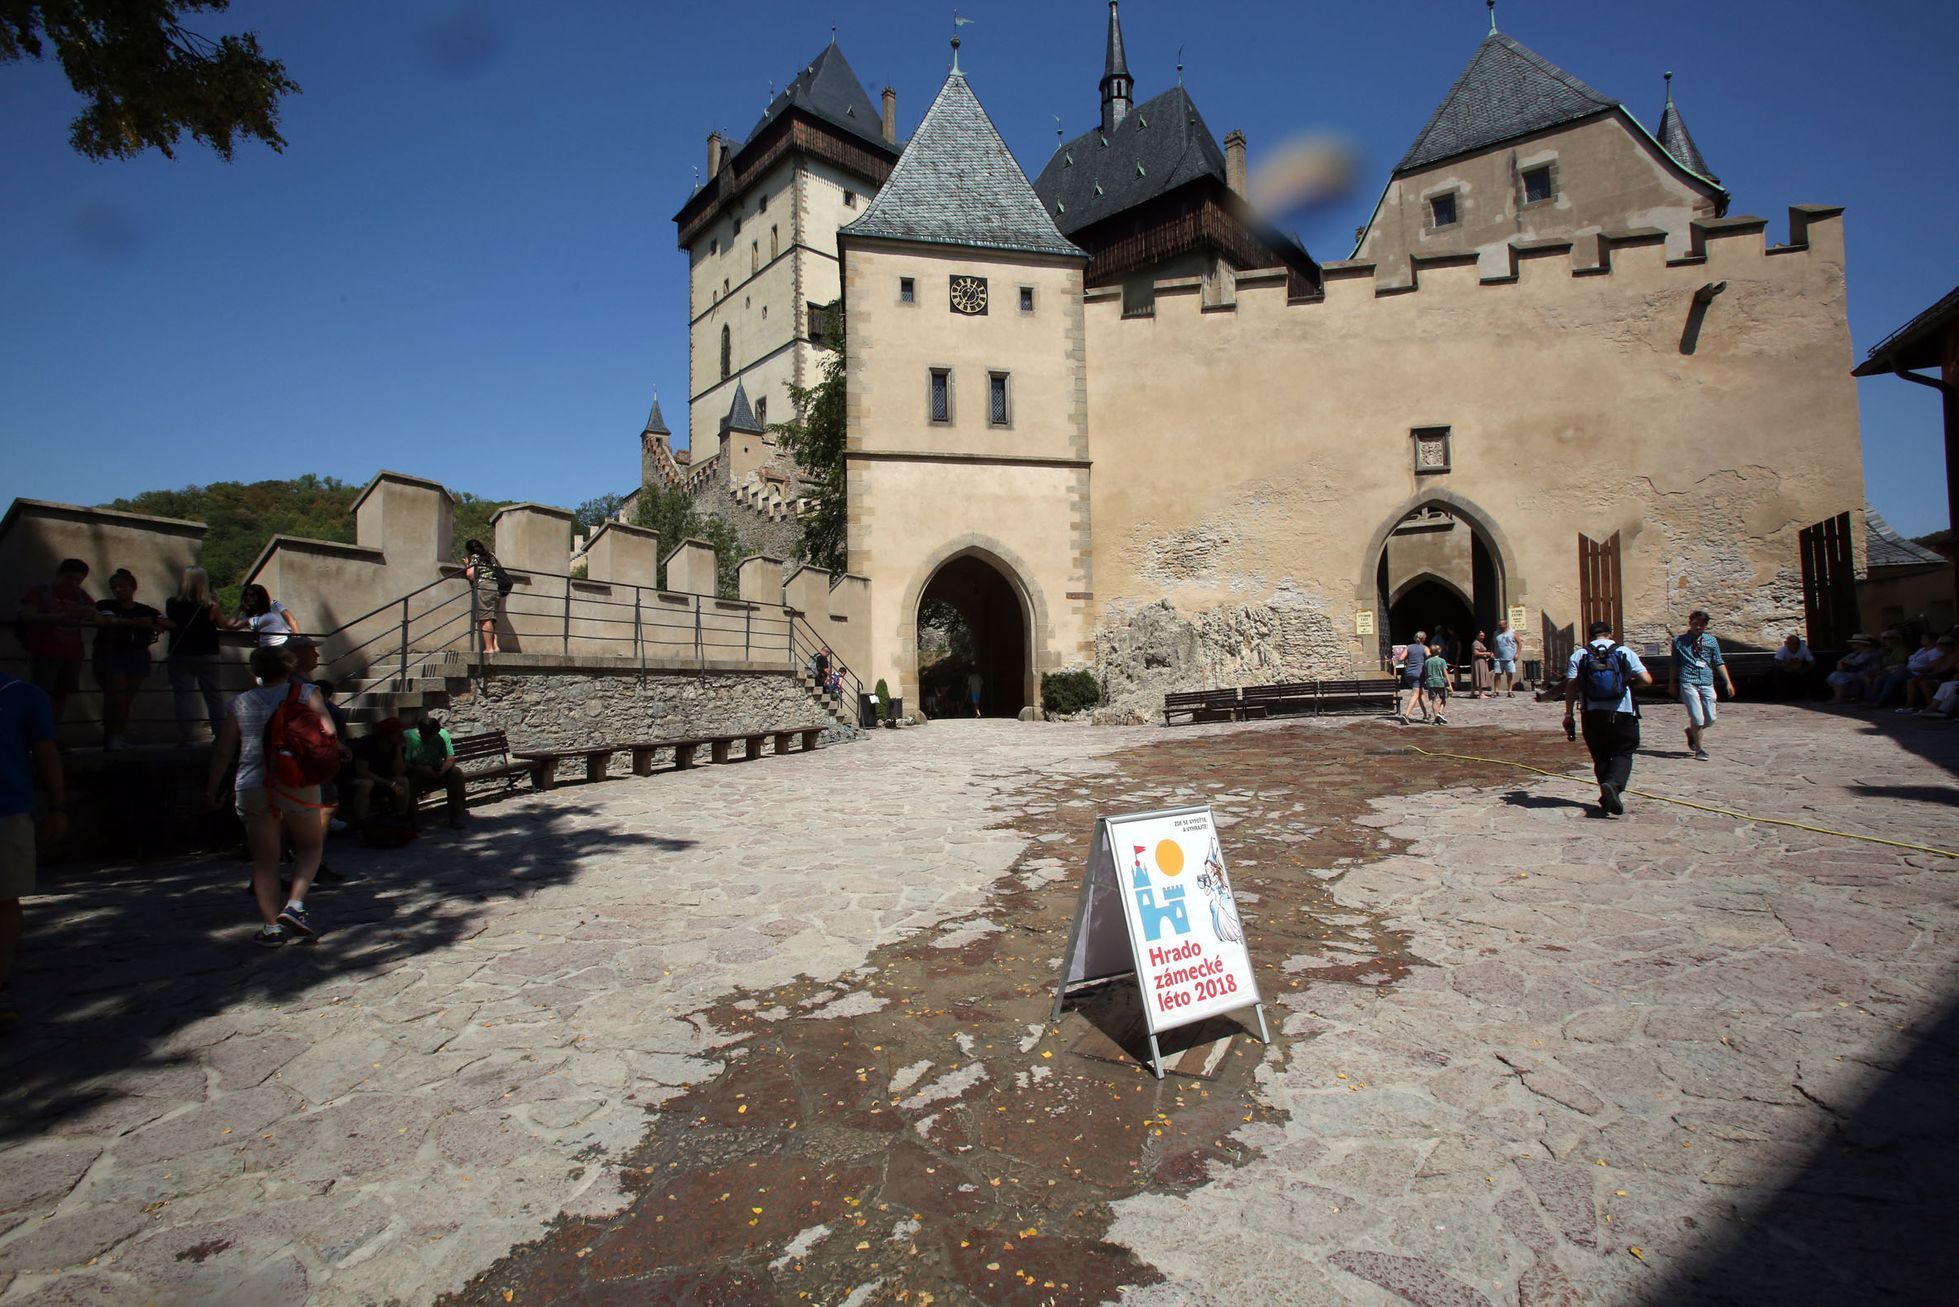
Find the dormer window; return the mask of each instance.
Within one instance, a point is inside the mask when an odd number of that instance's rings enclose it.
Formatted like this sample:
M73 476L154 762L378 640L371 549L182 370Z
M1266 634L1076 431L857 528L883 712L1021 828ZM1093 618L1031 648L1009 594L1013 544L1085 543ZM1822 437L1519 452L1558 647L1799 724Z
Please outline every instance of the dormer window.
M846 209L855 209L857 202L857 195L853 190L843 190L843 204Z
M1429 198L1430 229L1440 229L1456 225L1459 220L1457 204L1458 196L1456 192L1452 191Z

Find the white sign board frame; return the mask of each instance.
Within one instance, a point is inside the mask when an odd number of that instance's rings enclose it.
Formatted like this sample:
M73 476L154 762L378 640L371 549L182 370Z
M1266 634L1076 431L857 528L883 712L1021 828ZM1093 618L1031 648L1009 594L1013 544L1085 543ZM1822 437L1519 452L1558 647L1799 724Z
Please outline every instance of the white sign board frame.
M1158 1035L1163 1031L1249 1006L1254 1010L1261 1042L1270 1043L1259 993L1210 807L1196 806L1098 818L1053 1012L1057 1020L1070 987L1134 974L1139 986L1155 1077L1164 1078Z

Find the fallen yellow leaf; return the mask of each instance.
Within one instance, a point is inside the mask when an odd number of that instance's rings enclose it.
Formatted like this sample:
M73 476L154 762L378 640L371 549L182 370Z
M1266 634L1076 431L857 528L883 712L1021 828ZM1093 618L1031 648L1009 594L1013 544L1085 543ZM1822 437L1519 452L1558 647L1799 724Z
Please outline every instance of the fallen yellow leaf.
M1644 1261L1643 1252L1639 1246L1629 1246L1627 1251L1637 1259Z

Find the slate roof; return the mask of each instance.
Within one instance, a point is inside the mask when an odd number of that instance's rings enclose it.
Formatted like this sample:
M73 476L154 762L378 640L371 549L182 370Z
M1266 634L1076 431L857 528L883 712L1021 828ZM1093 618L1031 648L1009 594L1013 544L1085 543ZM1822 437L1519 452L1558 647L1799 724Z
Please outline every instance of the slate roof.
M721 424L721 429L751 433L760 433L763 429L756 417L742 382L738 380L729 411Z
M773 100L746 138L751 141L790 108L799 108L888 152L896 148L882 138L880 111L874 106L837 45L833 41L788 84Z
M670 435L671 433L664 421L656 389L653 397L651 409L643 431L647 433L663 434Z
M1130 76L1127 66L1123 40L1116 7L1112 2L1108 30L1105 63L1104 82L1111 77L1119 76L1126 77Z
M1942 342L1946 333L1959 330L1959 286L1873 347L1864 363L1853 370L1853 375L1858 377L1884 375L1899 367L1911 368L1936 367L1942 362Z
M1061 235L961 72L951 73L884 184L859 219L841 229L841 234L1065 256L1085 256Z
M1093 129L1059 147L1034 183L1034 191L1060 231L1071 235L1101 220L1206 176L1225 182L1224 155L1186 91L1179 85L1130 110L1110 134Z
M1901 537L1876 511L1866 508L1866 546L1868 567L1919 566L1945 563L1947 559L1936 551Z
M1667 73L1666 100L1656 136L1662 147L1681 165L1700 176L1718 184L1719 178L1708 167L1691 136L1675 104L1671 91L1671 73Z
M1493 31L1487 36L1394 171L1400 174L1535 132L1616 109L1617 103L1507 36Z

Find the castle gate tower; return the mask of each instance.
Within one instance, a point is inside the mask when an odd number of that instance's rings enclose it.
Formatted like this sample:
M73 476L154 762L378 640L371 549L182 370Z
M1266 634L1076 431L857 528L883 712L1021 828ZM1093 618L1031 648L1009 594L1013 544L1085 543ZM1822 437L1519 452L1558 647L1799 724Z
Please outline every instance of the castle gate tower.
M910 704L918 702L917 625L920 604L937 598L958 609L972 632L986 715L1010 714L1037 701L1042 672L1093 661L1086 617L1092 600L1088 445L1082 303L1084 253L1062 237L956 65L882 189L861 218L840 230L847 328L849 570L871 580L870 681L882 677Z

